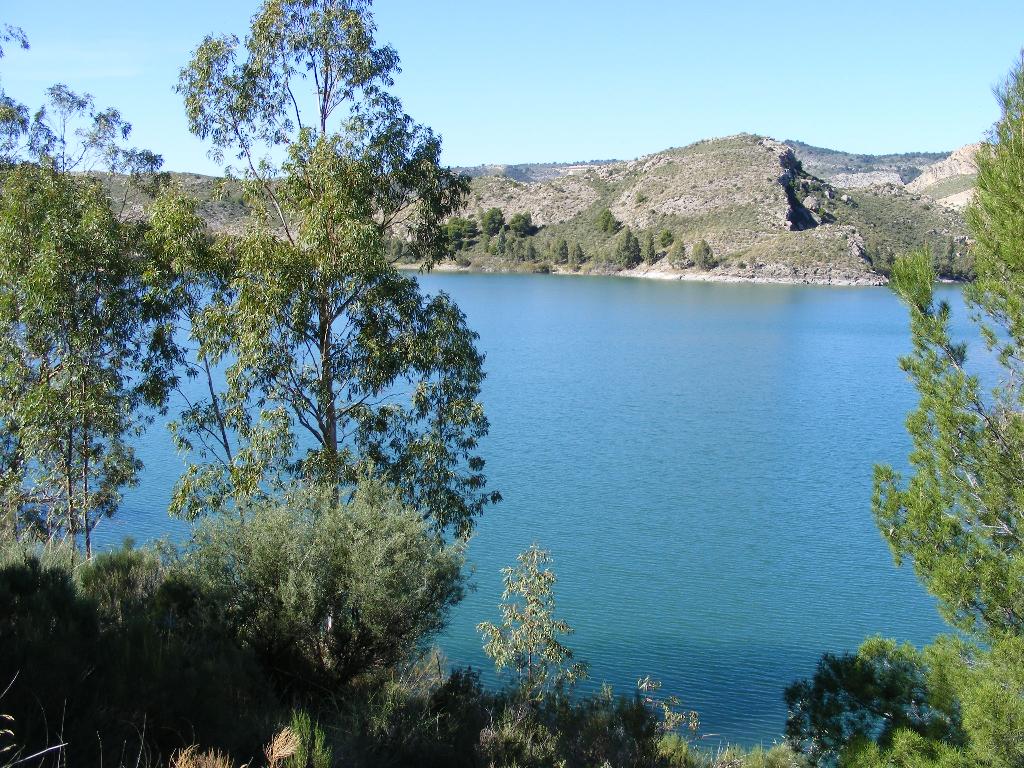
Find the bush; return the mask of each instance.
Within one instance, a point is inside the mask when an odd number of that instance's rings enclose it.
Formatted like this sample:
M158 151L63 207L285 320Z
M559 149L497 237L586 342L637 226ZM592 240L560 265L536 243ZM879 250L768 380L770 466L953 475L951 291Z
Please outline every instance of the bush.
M535 234L537 230L532 221L532 215L528 212L513 215L508 224L508 228L516 235L520 237L526 237Z
M605 208L598 215L596 222L598 229L602 232L608 234L614 234L619 231L622 225L615 217L609 209Z
M718 261L714 257L712 250L706 240L702 239L694 245L692 252L692 259L695 265L700 269L705 270L709 270L718 265Z
M440 545L419 514L403 506L395 492L368 480L358 487L349 503L336 504L329 492L295 491L282 502L271 501L258 506L245 518L220 518L204 521L181 563L187 581L197 586L203 602L216 607L225 626L240 645L254 650L262 665L286 688L309 692L334 689L368 669L389 666L405 658L425 639L443 629L447 610L463 595L462 549Z

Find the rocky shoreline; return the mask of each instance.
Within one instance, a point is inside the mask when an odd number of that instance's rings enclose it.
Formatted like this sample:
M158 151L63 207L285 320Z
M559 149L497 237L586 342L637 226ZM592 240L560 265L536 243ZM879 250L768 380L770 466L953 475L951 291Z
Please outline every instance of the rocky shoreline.
M502 268L494 264L483 266L462 266L449 262L443 262L433 266L433 271L450 273L454 272L492 274L511 274L518 273L623 277L643 279L672 280L703 282L822 285L853 287L884 286L889 282L884 276L868 272L856 272L827 264L819 264L800 267L775 263L762 264L758 263L742 268L729 265L722 266L706 271L694 269L677 269L663 264L643 265L627 270L600 269L583 269L575 271L557 267L542 271L527 269ZM422 264L396 264L400 270L420 271Z

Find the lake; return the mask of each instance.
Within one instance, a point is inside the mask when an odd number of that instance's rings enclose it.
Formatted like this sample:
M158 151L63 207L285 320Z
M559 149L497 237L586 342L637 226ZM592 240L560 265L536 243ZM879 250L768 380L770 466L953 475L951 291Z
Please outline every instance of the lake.
M428 292L446 291L463 307L487 357L483 398L492 429L482 446L489 479L505 500L485 513L469 551L476 588L456 610L440 643L452 663L483 669L485 682L496 682L475 630L477 622L498 619L502 569L535 540L553 553L559 614L577 630L567 643L591 666L591 686L607 681L621 692L632 692L638 678L650 675L700 713L706 742L770 743L781 738L785 721L784 686L810 674L821 652L854 649L865 636L877 633L924 645L945 628L910 568L896 569L870 515L872 465L878 461L904 466L910 442L902 425L916 395L896 361L910 346L906 310L887 289L738 284L523 275L435 274L418 278ZM109 543L126 535L144 539L184 530L165 515L170 490L183 465L159 424L138 445L146 467L140 486L128 493L119 519L101 524L98 538ZM939 291L959 307L959 289L943 286Z

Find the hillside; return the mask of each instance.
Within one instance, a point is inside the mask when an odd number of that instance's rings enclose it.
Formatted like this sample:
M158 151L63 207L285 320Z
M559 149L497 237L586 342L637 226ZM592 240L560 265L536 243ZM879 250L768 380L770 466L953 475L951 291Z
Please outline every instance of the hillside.
M765 137L741 135L705 141L626 162L561 167L560 176L543 181L525 182L502 175L477 175L462 221L453 224L456 262L466 268L493 270L575 271L669 277L836 283L879 283L896 254L924 245L933 247L946 274L957 277L966 271L965 233L961 216L904 187L902 182L851 191L809 173L791 146ZM490 237L479 230L485 211L499 209L506 223L517 214L528 213L536 231L514 235L506 228ZM643 245L651 235L656 239L654 254L639 264L623 250L627 231L636 235ZM692 255L694 245L703 240L710 246L714 263L699 269ZM602 227L602 212L609 211L619 228ZM927 161L931 155L892 156ZM579 245L583 259L571 258Z
M906 187L909 191L929 196L950 207L961 209L969 202L972 195L977 173L974 157L981 145L974 143L960 148L944 159L925 169L921 175Z
M796 140L785 140L785 144L793 149L807 171L812 174L846 188L860 188L880 183L908 184L918 177L930 166L947 158L950 153L909 153L880 155L858 154L814 146Z
M598 273L671 278L860 284L882 283L894 256L923 245L931 246L943 275L961 278L969 274L965 227L955 204L971 193L974 145L954 153L863 156L743 134L654 153L636 160L487 166L459 170L473 177L466 209L449 224L453 248L449 269ZM225 186L216 178L192 174L173 174L174 181L200 200L200 210L215 231L238 231L248 213L235 183ZM483 231L484 213L499 211L502 224L490 234ZM705 241L711 255L696 259L693 248ZM864 177L889 182L862 187ZM529 214L528 226L512 221L518 215ZM107 181L113 195L120 193L117 179ZM402 244L392 244L396 258L402 259ZM629 237L636 237L641 253L630 247Z

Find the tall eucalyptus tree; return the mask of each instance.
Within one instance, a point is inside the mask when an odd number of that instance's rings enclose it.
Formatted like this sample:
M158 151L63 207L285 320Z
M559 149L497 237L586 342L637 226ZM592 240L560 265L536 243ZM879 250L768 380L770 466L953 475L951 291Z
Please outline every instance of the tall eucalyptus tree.
M124 217L126 197L116 206L97 178L73 171L96 170L125 174L128 179L152 179L161 162L158 155L124 146L131 129L116 110L95 110L91 99L58 84L48 91L48 104L9 134L0 192L0 472L4 527L17 536L69 536L91 553L93 530L101 519L117 511L122 487L134 483L141 467L130 444L153 411L162 407L173 382L176 350L171 331L176 298L171 264L156 257L177 252L175 226L181 204L175 196L164 197L152 220Z
M425 297L413 279L400 274L389 259L388 241L398 237L418 260L430 266L447 248L443 221L462 207L468 182L440 165L440 139L405 115L398 100L387 92L399 62L393 48L376 44L369 3L357 0L267 0L253 19L245 42L231 36L206 37L182 72L179 85L192 132L210 142L215 159L230 157L229 174L239 176L253 216L243 235L223 238L216 251L216 288L194 318L193 335L198 342L201 376L222 365L227 371L221 388L209 376L209 398L191 405L176 428L180 445L198 458L178 483L173 507L189 518L266 493L290 478L335 488L371 471L395 485L442 532L469 533L476 515L498 495L487 491L476 444L489 428L478 398L483 362L461 312L446 295Z

